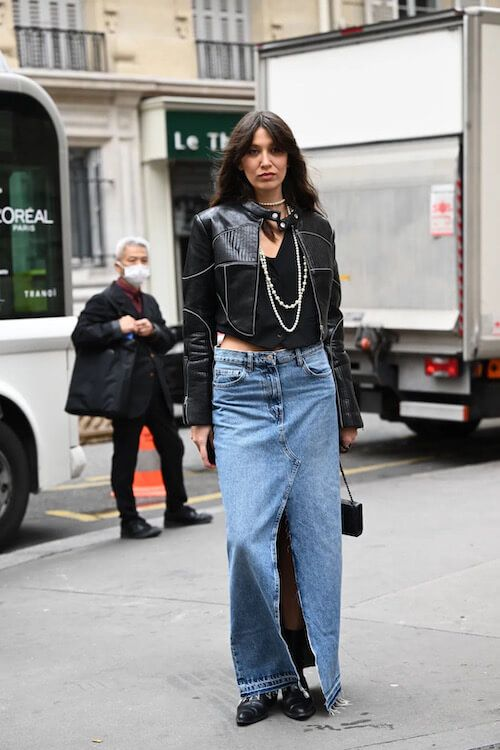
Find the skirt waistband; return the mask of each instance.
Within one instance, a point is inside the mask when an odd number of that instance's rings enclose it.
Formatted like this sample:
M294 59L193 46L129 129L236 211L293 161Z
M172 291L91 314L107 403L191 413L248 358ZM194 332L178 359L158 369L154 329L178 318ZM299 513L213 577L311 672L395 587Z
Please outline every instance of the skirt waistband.
M234 364L245 367L246 369L251 370L255 367L266 365L279 365L286 364L294 360L300 365L305 357L319 351L324 350L323 342L318 343L304 347L293 349L274 350L257 352L253 351L240 351L225 349L218 347L215 348L214 355L215 362L225 362Z

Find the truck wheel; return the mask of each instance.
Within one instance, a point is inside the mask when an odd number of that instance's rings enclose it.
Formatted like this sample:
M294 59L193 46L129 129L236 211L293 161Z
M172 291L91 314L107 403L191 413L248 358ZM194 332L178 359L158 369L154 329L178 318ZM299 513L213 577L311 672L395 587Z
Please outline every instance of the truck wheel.
M479 425L480 419L467 422L457 422L440 420L422 419L408 419L403 421L411 430L421 437L432 438L457 438L469 436Z
M7 425L0 421L0 549L2 549L13 540L25 514L29 496L29 464L21 442L13 430Z

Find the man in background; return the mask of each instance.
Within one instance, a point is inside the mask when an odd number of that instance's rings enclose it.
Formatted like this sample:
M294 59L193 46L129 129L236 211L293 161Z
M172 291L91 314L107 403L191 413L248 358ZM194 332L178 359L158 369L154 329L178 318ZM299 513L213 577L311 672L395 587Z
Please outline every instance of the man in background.
M184 447L174 418L172 402L164 371L163 355L179 340L175 333L167 327L154 297L141 291L141 286L149 276L147 240L137 237L126 237L118 241L115 265L119 278L103 291L90 299L81 314L72 336L73 342L81 357L86 349L114 347L134 342L135 357L128 387L128 400L122 415L113 419L113 452L111 482L121 520L121 536L125 538L144 539L155 537L161 533L161 529L151 525L138 514L132 488L141 431L145 425L149 428L161 460L161 470L167 494L164 526L204 524L213 520L209 513L200 513L186 503L187 497L183 479L182 462Z

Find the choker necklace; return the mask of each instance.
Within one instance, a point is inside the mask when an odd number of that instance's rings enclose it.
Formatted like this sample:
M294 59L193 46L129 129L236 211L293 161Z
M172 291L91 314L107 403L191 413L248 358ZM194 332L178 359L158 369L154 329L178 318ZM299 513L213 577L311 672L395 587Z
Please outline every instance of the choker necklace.
M284 204L286 200L284 197L283 199L275 202L259 202L259 205L264 206L274 207L277 206Z

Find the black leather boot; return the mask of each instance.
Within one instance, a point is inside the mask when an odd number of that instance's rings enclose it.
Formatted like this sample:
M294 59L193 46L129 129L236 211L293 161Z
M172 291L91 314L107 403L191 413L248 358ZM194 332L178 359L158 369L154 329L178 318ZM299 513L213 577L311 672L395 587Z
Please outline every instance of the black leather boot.
M284 714L290 718L297 720L305 720L314 714L316 709L309 693L308 685L303 673L304 667L309 664L308 653L310 650L305 629L297 630L289 630L283 628L283 636L288 646L290 653L298 673L300 681L300 686L299 684L282 689L282 709Z
M314 658L311 652L305 629L295 630L290 630L282 628L283 636L287 644L293 661L299 675L301 683L305 689L308 689L303 673L304 667L314 665ZM308 658L311 653L312 661Z
M250 696L242 698L237 708L236 719L237 725L242 726L253 724L268 717L268 709L277 701L277 692L273 692L263 694Z

